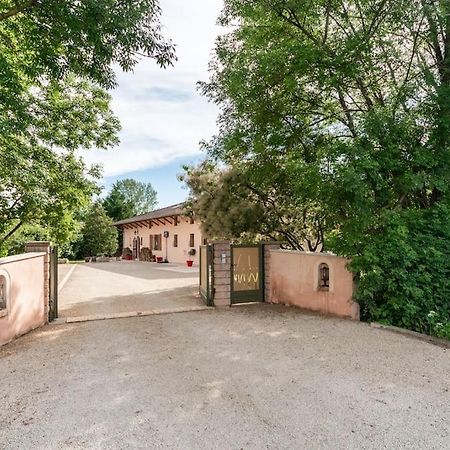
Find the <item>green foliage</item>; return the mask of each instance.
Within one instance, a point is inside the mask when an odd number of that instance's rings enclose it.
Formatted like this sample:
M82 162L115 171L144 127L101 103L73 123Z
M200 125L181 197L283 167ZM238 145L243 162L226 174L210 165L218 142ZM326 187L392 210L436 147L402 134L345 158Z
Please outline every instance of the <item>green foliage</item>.
M450 166L450 10L448 2L412 0L352 0L347 2L278 0L226 0L221 22L225 25L233 24L232 31L218 39L209 82L200 84L202 92L221 107L219 135L205 145L212 160L220 162L226 173L237 173L237 198L247 198L239 194L242 185L276 203L281 225L297 236L317 236L327 248L352 259L352 267L359 276L358 296L366 318L442 335L448 332L450 317L448 278L450 262L445 256L448 242ZM268 221L274 210L263 203L261 224ZM203 197L210 187L197 189L193 183L192 200ZM221 194L213 189L211 202Z
M94 194L98 192L94 180L100 176L99 167L86 167L75 151L95 147L105 149L118 143L119 122L110 109L110 95L104 90L116 86L113 64L130 71L142 56L153 57L162 67L170 64L174 57L172 44L162 38L160 31L158 2L154 0L122 1L114 0L84 0L73 2L24 0L18 1L6 0L1 2L0 19L0 168L0 250L7 251L8 239L24 225L52 228L51 234L60 242L66 242L71 232L76 210L87 205Z
M58 247L58 253L60 257L74 258L77 251L76 244L80 238L81 223L71 218L72 222L65 225L67 232L61 237L61 226L54 230L49 227L43 227L39 225L33 225L27 224L20 228L8 241L4 248L4 255L12 255L19 254L24 252L26 243L32 241L49 241Z
M109 217L117 221L135 216L135 209L134 205L130 202L126 200L125 195L116 188L114 186L103 202L103 206Z
M78 257L106 255L111 256L117 251L117 232L116 228L112 226L112 220L109 218L100 202L94 202L87 212L84 219L84 224L82 228L82 237L78 253Z
M287 174L288 169L281 167L266 166L262 169L246 166L245 164L235 165L226 169L218 169L208 160L195 167L185 167L185 173L179 178L186 183L190 190L189 206L201 221L203 233L211 239L232 239L244 242L256 242L262 239L280 240L285 242L295 249L315 251L323 246L323 233L326 215L315 211L311 202L299 203L292 191L292 185Z
M124 179L114 183L111 190L105 199L103 205L109 216L115 220L120 220L148 212L154 209L157 203L157 194L153 187L150 183L139 182L133 179Z
M351 269L360 275L356 297L360 304L363 318L371 319L412 329L421 332L437 334L437 323L449 324L450 310L450 268L447 255L450 250L450 237L449 206L440 204L428 209L412 209L386 212L383 218L373 219L371 226L362 240L358 242L358 254L352 254ZM354 243L350 241L351 235L347 236L344 230L332 237L333 245L341 254L354 253Z

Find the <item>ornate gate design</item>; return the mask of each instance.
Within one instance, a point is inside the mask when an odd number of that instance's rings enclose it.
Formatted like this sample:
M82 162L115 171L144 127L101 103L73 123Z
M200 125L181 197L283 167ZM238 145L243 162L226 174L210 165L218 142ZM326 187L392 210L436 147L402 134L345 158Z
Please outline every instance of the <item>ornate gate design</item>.
M248 246L240 245L231 245L231 303L264 302L263 257L263 249L261 245Z

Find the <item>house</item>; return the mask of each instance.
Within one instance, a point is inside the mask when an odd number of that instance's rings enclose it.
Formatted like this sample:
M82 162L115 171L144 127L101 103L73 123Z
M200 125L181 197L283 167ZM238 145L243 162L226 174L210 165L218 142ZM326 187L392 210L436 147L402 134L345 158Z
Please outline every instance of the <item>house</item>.
M184 263L188 260L194 260L194 265L198 265L198 250L203 241L199 222L187 214L184 202L150 212L145 214L122 220L112 224L123 231L123 249L129 248L132 253L132 258L136 260L142 259L146 249L150 250L152 255L159 257L171 263Z

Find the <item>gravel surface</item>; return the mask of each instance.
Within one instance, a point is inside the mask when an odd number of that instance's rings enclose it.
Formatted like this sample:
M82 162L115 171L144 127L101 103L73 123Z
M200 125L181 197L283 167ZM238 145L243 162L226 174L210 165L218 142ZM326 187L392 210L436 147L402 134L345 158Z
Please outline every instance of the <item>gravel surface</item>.
M198 306L203 305L198 296L198 270L194 268L190 269L185 266L127 261L100 263L79 264L62 289L59 296L59 317L74 317L142 311L157 309Z
M360 323L305 314L296 309L277 306L255 305L218 310L44 327L0 349L0 449L100 448L105 449L163 448L186 449L295 449L450 448L450 351L442 348Z

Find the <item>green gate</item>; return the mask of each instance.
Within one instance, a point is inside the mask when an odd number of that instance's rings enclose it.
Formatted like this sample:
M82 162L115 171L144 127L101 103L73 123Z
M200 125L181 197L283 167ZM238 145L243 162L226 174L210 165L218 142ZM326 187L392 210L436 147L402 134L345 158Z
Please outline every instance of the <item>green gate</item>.
M200 268L199 276L200 275L199 291L201 297L207 306L213 306L213 269L212 271L213 266L212 245L203 245L200 248L199 258Z
M264 277L263 254L263 245L231 245L231 304L254 302L264 302Z

